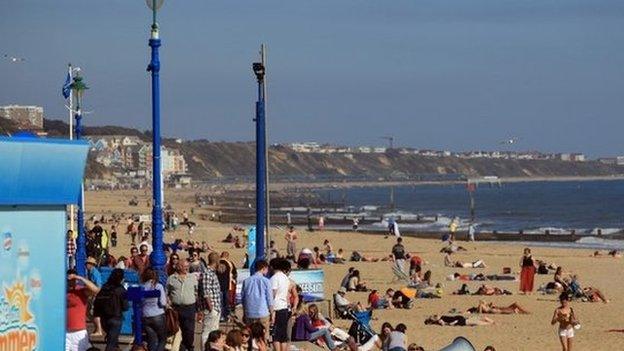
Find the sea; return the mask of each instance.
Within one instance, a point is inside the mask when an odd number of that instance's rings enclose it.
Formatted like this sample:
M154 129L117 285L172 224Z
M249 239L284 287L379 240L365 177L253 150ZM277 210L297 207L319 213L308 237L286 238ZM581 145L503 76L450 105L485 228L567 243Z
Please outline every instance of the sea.
M580 239L576 244L564 243L543 243L543 245L583 247L601 249L624 249L624 241L607 239L609 235L624 231L624 180L601 180L599 181L543 181L487 183L481 183L472 193L474 200L474 213L477 231L517 232L522 229L524 233L543 233L547 230L552 234L564 234L574 230L579 234L595 235L599 230L607 238L587 237ZM387 219L419 216L428 218L437 217L438 221L434 223L412 224L401 224L401 227L414 227L418 229L444 231L452 218L458 217L460 221L460 229L466 229L470 221L470 194L465 184L434 184L428 185L381 187L364 187L321 190L318 194L328 201L340 200L357 208L384 207L388 209L384 215ZM388 225L385 221L375 224L381 227ZM390 210L392 201L395 209Z

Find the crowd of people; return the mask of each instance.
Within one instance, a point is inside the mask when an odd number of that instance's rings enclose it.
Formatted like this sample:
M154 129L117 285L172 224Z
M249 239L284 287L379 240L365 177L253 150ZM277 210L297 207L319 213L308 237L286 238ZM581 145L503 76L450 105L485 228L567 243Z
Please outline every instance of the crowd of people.
M128 310L125 279L128 271L135 272L143 289L158 292L158 296L142 299L142 324L145 344L141 346L150 351L163 351L167 343L173 341L173 350L196 350L196 333L201 335L201 349L217 351L263 351L271 348L277 351L288 351L292 341L307 341L329 349L404 351L425 350L422 346L408 342L406 325L383 323L380 333L369 332L369 337L363 338L354 330L345 331L335 326L314 303L305 304L302 290L290 276L292 269L317 268L325 264L343 264L347 262L390 262L395 279L401 286L380 290L365 280L359 269L349 267L332 299L337 317L358 320L358 316L371 317L374 310L412 308L416 298L442 298L443 285L432 281L432 271L423 268L430 263L407 250L395 224L388 232L397 238L388 254L381 257L368 256L354 251L347 260L341 247L336 252L329 239L324 239L319 247L297 249L299 234L292 225L288 227L284 236L286 247L283 253L272 240L268 257L270 261L258 260L252 263L252 274L241 283L240 300L242 307L242 320L236 314L237 267L226 251L218 252L205 241L191 240L192 231L187 232L187 240L177 239L163 245L168 256L165 268L166 277L160 277L149 259L152 251L150 227L127 218L126 232L130 247L129 256L114 257L110 251L121 241L116 230L122 226L123 218L117 217L112 219L98 218L87 231L86 277L78 276L76 272L76 245L73 232L67 232L68 289L67 294L67 350L88 350L90 337L104 336L106 350L118 350L124 312ZM560 294L561 305L554 312L552 323L559 325L559 335L563 351L571 350L575 329L580 325L569 303L572 299L609 302L599 289L581 286L577 275L564 272L563 268L534 259L530 249L526 248L519 262L519 279L506 267L502 275L486 275L482 273L455 273L446 280L474 281L519 280L520 294L531 294L534 289L534 275L554 270L553 281L538 290ZM484 314L530 314L528 310L516 302L501 306L481 300L478 305L461 312L456 310L428 316L423 324L435 326L487 326L497 323ZM483 260L461 261L453 260L451 254L467 250L453 242L454 235L447 235L441 252L444 256L444 266L456 268L486 268ZM513 294L508 290L484 283L472 293L466 284L452 294L494 295ZM192 223L184 211L182 223L173 212L167 218L167 229L174 230L181 224ZM348 292L368 292L367 302L348 301ZM233 248L245 247L238 236L230 234L222 241L234 244ZM219 327L224 321L237 325L226 333ZM177 322L178 332L172 332L171 317ZM87 320L93 323L93 332L87 333ZM110 223L110 230L104 229L103 223ZM246 261L241 267L248 268L250 262ZM492 345L485 350L495 350Z

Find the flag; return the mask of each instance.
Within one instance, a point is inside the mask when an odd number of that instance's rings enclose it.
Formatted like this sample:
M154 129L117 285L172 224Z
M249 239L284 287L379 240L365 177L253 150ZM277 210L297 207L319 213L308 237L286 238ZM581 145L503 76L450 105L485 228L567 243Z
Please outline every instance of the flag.
M69 72L68 71L65 83L63 85L62 90L62 94L65 99L69 98L71 91L71 77Z

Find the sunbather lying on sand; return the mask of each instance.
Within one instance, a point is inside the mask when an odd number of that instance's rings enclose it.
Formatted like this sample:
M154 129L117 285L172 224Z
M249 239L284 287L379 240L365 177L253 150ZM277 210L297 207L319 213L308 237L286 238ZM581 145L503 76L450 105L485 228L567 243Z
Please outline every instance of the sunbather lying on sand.
M617 250L610 250L606 255L599 251L595 251L591 256L591 257L602 258L612 257L613 258L622 258L622 254Z
M497 306L492 303L493 302L487 303L481 299L478 306L470 308L466 311L469 313L498 314L531 314L528 311L515 302L507 306Z
M510 291L491 286L484 284L479 287L479 289L472 295L483 295L487 296L498 295L513 295Z
M444 265L447 267L468 268L485 268L487 267L483 260L479 260L471 262L452 261L450 256L451 254L450 253L446 253L444 259Z
M426 319L424 323L427 325L454 326L479 326L495 324L493 320L487 317L483 316L474 316L467 318L463 316L459 315L447 316L446 315L440 316L436 315L432 315Z
M511 281L517 280L516 276L510 275L485 275L481 273L476 274L478 273L461 274L457 272L453 274L446 277L446 280L450 281L454 281L458 280L463 281Z

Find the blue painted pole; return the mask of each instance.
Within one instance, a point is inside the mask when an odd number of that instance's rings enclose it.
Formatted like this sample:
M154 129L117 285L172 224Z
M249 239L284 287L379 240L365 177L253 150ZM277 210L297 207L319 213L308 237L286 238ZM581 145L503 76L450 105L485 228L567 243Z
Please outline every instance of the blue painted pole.
M161 157L160 118L160 91L159 74L160 70L159 49L161 45L161 41L158 36L158 27L153 25L149 45L151 48L151 60L147 69L151 74L152 96L152 167L152 188L153 192L152 201L152 239L153 251L150 257L151 265L158 274L160 283L166 286L167 276L165 270L166 259L163 247L163 215L162 211L163 197L163 185L162 180Z
M156 298L160 297L160 292L157 290L146 290L140 286L136 286L134 287L129 287L126 294L126 299L132 302L132 319L134 339L134 345L141 345L143 341L143 335L142 316L143 308L142 301L147 298Z
M264 81L263 76L258 76L258 100L256 103L256 261L265 259L265 226L266 228L265 187L266 183L265 179L266 173L266 143L264 98L263 87Z
M80 192L77 205L77 226L78 232L76 240L76 270L79 276L86 277L86 258L87 260L86 246L87 242L86 237L84 219L84 187L82 181L81 183ZM81 123L82 117L80 107L80 99L77 99L77 107L75 115L75 134L76 140L81 140L82 128Z

